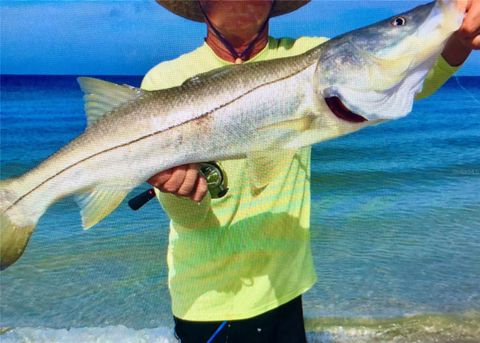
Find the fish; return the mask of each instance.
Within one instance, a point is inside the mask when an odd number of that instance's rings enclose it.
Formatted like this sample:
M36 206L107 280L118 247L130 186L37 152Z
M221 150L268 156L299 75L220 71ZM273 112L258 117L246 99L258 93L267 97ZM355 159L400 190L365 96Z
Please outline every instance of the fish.
M460 27L466 7L466 0L437 0L368 26L340 35L298 56L229 66L194 76L177 87L155 91L148 91L126 85L121 85L83 76L77 80L84 93L87 128L83 133L27 173L0 182L0 269L4 270L18 260L23 253L39 219L52 204L72 194L80 207L83 229L91 228L117 208L131 190L158 172L180 165L197 162L250 158L267 162L272 151L290 151L357 131L365 127L400 118L411 112L415 97L421 90L425 77L436 61L450 35Z

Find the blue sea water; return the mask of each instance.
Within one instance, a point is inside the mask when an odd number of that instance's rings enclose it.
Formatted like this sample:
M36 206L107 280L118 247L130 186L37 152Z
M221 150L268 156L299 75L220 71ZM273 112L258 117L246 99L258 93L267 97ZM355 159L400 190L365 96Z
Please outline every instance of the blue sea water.
M415 104L413 113L407 117L317 145L313 148L312 179L312 246L319 282L303 297L310 342L480 342L480 153L480 77L461 77L452 79L434 95ZM77 205L69 198L55 204L42 218L25 253L15 265L0 274L0 341L5 342L82 342L86 341L119 342L174 342L166 277L167 218L154 200L138 212L131 211L125 203L104 221L89 231L82 231ZM5 76L1 77L0 167L2 179L25 172L85 130L82 95L74 76ZM116 82L139 86L141 77L103 77Z

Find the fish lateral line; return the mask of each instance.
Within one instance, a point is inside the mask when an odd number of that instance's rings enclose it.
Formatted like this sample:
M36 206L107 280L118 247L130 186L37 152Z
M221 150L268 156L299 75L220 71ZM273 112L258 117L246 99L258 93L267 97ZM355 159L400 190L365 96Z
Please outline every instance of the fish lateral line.
M165 132L167 131L195 121L203 118L234 103L250 93L263 87L271 85L288 79L297 75L305 70L313 64L306 64L308 65L292 73L280 78L267 82L263 83L252 88L229 101L222 104L212 109L197 116L166 128L151 133L140 137L131 141L106 149L86 157L64 168L55 174L50 176L15 200L12 204L5 209L2 213L6 212L36 190L56 177L68 170L88 160L105 153L137 143L143 140Z

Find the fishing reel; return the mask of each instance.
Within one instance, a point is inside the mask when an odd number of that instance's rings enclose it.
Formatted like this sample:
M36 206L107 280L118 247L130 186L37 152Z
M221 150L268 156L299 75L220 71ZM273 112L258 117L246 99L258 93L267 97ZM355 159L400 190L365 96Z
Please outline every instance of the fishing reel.
M227 194L228 190L228 182L226 174L220 166L218 162L209 162L205 163L200 163L200 173L206 178L208 190L212 199L221 198Z
M218 162L212 162L206 162L200 163L199 171L205 178L207 182L208 191L212 199L216 199L221 198L227 194L228 190L228 182L226 174L223 170ZM149 201L155 197L155 192L153 188L152 188L136 196L128 201L128 204L131 209L136 211L145 205Z

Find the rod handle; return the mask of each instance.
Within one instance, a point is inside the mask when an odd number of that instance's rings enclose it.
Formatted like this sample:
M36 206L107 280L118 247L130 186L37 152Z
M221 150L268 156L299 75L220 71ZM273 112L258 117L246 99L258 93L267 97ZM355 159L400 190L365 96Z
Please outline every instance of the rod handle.
M155 192L153 188L143 192L136 196L130 199L128 202L129 207L133 210L136 211L146 204L149 201L155 197Z

